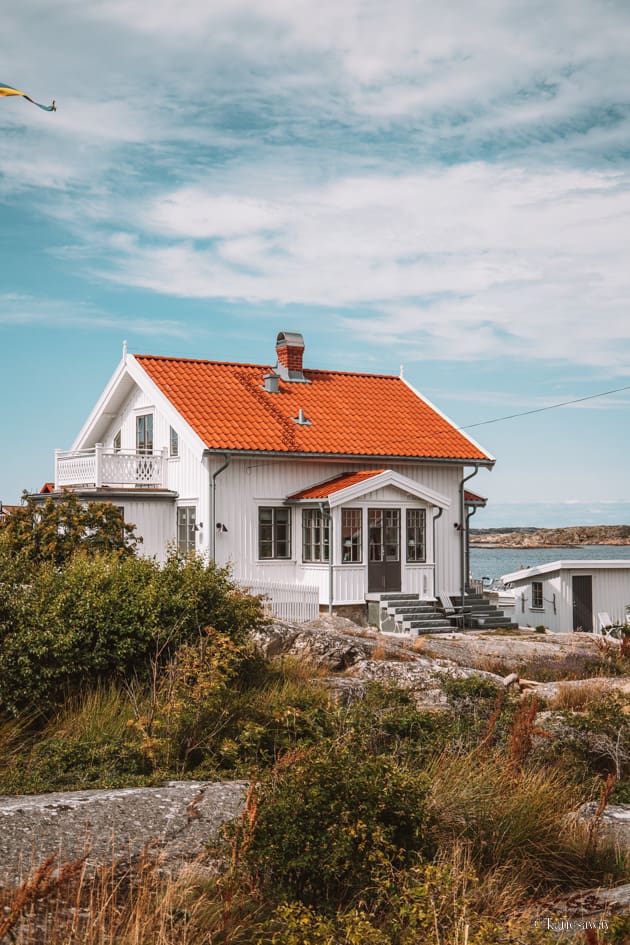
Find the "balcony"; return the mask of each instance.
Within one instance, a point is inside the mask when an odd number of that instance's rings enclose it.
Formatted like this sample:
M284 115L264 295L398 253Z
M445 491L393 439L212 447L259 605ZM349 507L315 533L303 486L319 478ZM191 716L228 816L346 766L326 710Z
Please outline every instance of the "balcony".
M105 449L101 444L96 444L94 448L77 451L55 451L55 491L66 488L136 488L166 488L167 452L166 447L160 453L150 454L138 451Z

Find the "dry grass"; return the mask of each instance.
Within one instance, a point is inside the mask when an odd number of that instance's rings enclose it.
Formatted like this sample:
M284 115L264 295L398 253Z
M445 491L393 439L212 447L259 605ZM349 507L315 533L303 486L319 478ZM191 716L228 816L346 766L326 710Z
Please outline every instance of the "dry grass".
M557 696L548 701L548 707L552 709L561 710L580 711L600 703L607 690L606 683L605 679L571 684L564 682L559 683Z
M254 940L239 937L249 924L244 918L255 913L255 903L226 910L223 896L216 892L216 880L208 878L208 873L201 863L191 864L178 880L164 874L157 859L147 855L130 864L115 862L91 876L85 871L83 859L54 869L54 857L50 857L17 888L0 892L0 909L4 905L5 918L0 921L0 942L10 941L16 945L207 945L214 942L234 943Z
M506 898L522 902L537 892L555 888L581 888L609 880L608 871L614 873L625 869L613 847L593 850L586 826L579 823L567 824L567 814L578 806L582 798L578 788L568 782L562 773L528 768L516 768L509 757L500 751L490 752L477 750L461 755L446 754L434 762L429 772L431 781L431 808L435 823L435 836L439 847L444 850L463 840L469 844L473 863L480 879L489 884L487 893L489 901L508 878L511 891ZM492 914L497 914L495 901Z

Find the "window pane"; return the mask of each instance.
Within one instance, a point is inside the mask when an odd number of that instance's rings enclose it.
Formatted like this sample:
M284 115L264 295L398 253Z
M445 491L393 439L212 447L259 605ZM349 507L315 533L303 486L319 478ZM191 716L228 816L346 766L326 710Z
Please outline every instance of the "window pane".
M176 457L179 455L178 450L178 433L170 426L170 447L169 451L171 457Z
M189 507L184 506L177 508L177 534L178 552L181 554L186 554L194 552L196 547L195 531L196 515L196 509L193 505Z
M426 514L424 509L408 509L406 518L407 530L406 543L407 541L407 561L422 561L426 560L425 547L425 532Z
M153 453L153 414L146 415L141 415L136 417L136 447L137 451L145 453Z
M360 509L342 509L342 562L362 562L362 514Z
M258 514L258 554L260 559L287 558L291 557L290 526L290 509L283 507L259 507Z

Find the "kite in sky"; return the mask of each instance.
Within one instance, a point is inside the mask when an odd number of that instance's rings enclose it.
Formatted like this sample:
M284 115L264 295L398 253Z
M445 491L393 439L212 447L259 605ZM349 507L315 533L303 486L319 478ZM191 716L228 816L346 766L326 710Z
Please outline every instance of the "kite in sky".
M17 96L21 96L33 104L46 111L56 111L56 104L54 100L50 106L43 105L35 101L27 95L27 94L5 84L0 82L0 97Z

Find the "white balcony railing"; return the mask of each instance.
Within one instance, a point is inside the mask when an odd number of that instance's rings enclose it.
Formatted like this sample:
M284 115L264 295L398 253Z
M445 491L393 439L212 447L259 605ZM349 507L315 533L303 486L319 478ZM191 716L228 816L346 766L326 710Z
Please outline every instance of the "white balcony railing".
M84 486L97 488L104 487L166 487L167 452L166 448L159 453L153 454L131 451L105 449L100 443L93 448L79 451L55 451L55 491L63 488Z

